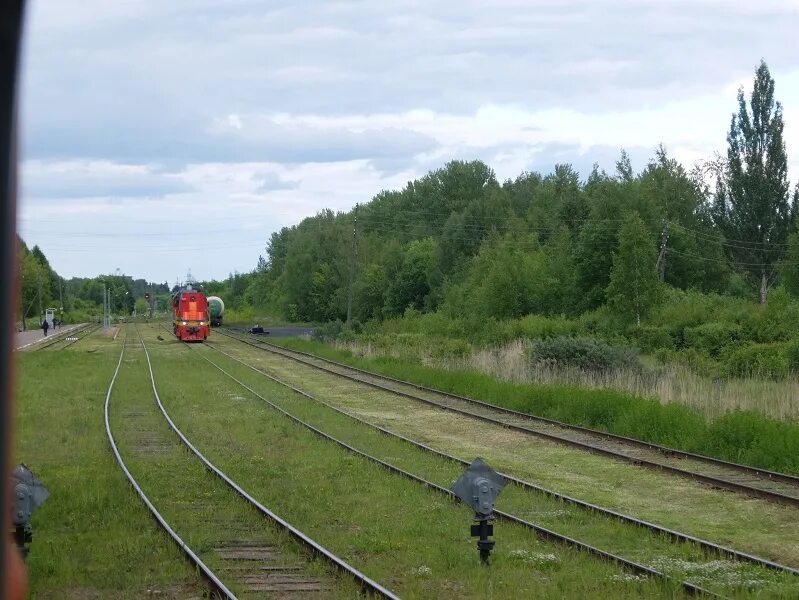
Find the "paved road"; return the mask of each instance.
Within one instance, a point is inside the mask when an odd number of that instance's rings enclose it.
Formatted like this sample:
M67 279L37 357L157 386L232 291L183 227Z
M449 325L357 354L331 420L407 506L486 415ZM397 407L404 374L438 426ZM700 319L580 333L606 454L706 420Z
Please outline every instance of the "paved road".
M264 331L269 333L265 334L271 337L282 337L309 336L313 334L313 329L297 327L264 327Z
M262 335L266 337L288 337L309 336L313 335L313 329L309 328L290 326L279 327L263 326L265 334L256 334L258 335ZM244 330L245 328L234 327L233 329Z
M41 328L36 330L30 330L16 333L14 346L16 350L22 349L40 342L46 339ZM47 339L54 335L74 329L80 326L80 324L73 325L67 325L62 328L60 327L55 330L49 329Z

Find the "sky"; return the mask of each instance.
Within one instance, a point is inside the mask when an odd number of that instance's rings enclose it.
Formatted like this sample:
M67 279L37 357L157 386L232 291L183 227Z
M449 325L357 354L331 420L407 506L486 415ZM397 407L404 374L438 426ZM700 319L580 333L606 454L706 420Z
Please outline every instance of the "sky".
M586 176L595 162L611 173L622 147L640 171L660 143L688 168L726 150L726 136L740 85L749 92L758 62L765 59L776 82L776 97L784 106L785 134L792 185L799 177L799 0L583 0L456 0L298 0L292 1L218 0L29 0L20 97L21 145L19 232L30 247L38 243L60 275L86 277L118 272L158 282L183 280L187 272L204 281L254 269L271 233L324 209L347 210L386 189L396 189L451 160L483 160L504 180L528 171L550 172L556 163L570 163Z

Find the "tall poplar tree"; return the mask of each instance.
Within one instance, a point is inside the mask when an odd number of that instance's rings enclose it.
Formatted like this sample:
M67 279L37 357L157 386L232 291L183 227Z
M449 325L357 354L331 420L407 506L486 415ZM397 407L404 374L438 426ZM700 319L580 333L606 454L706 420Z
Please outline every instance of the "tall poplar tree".
M748 108L742 87L738 92L738 113L733 115L728 140L727 159L720 172L714 208L714 219L727 238L727 248L731 261L743 269L759 289L760 303L765 304L768 288L774 281L791 222L786 150L783 138L782 105L774 99L775 84L765 62L761 61L756 74Z

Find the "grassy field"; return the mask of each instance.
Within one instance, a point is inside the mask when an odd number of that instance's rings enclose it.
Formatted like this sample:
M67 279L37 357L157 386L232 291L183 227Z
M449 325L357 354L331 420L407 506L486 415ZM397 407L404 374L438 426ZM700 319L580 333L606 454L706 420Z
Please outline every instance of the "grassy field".
M112 398L111 423L122 455L134 477L167 521L213 571L225 577L225 582L237 596L251 598L270 598L273 592L255 593L246 582L255 574L249 569L241 570L241 562L227 560L219 552L232 545L267 549L276 557L269 566L301 566L303 576L320 581L325 589L325 598L351 598L358 595L358 589L349 578L337 578L331 568L325 563L312 560L294 540L274 526L216 476L211 474L194 455L188 452L168 425L153 398L144 352L131 338Z
M151 351L162 400L178 424L201 449L261 501L374 578L406 597L671 598L683 595L671 585L641 579L587 555L535 539L530 531L498 522L497 544L490 569L480 568L473 539L469 537L470 513L465 507L353 455L294 425L200 359L205 356L220 363L274 402L363 449L446 486L462 471L458 466L385 437L326 408L304 399L203 346L187 347L151 327L141 327ZM33 598L67 598L200 597L205 586L150 517L124 479L109 450L102 423L103 397L118 357L122 335L115 341L96 335L63 352L20 354L17 452L54 494L34 517L35 537L30 562ZM112 422L125 458L154 501L210 559L220 531L238 528L245 539L286 542L196 463L177 443L155 411L140 351L129 350L112 403ZM796 597L793 579L705 556L689 545L678 545L515 488L507 488L500 499L499 507L669 572L739 597ZM365 391L334 387L301 371L299 376L315 390L329 392L339 401L376 419L382 414L392 428L404 422L409 435L437 443L430 430L447 433L449 448L469 459L482 449L474 445L468 425L438 421L432 415L394 404ZM486 456L495 467L533 477L523 468L566 475L571 459L538 447L525 448L494 433L487 439L495 454ZM767 505L745 502L743 506L721 503L718 512L728 511L767 531L747 549L775 543L771 550L791 556L788 540L799 538ZM574 465L578 473L606 465L593 482L572 473L572 480L586 489L606 478L596 491L624 504L641 491L630 487L630 468L610 469L611 462L589 456ZM707 508L689 516L697 522L718 517L710 502L734 495L715 492L719 498L688 494L681 508L659 507L669 516L688 506ZM353 589L338 579L331 591L342 598L353 594ZM287 542L285 551L302 561L301 551ZM774 539L768 524L782 530L782 543ZM329 577L325 565L314 565L320 577ZM720 531L734 536L724 522ZM252 359L264 353L246 350Z
M419 356L421 364L453 371L471 371L487 374L509 382L526 384L579 386L587 388L624 390L638 396L655 397L665 404L676 403L692 407L710 419L715 419L734 411L754 411L772 419L796 421L799 417L799 381L792 378L781 380L751 377L718 378L703 376L680 364L659 365L649 357L650 370L614 369L608 372L590 372L575 368L558 367L533 363L528 356L529 340L516 340L499 347L477 350L465 356L455 357ZM375 358L380 355L367 345L350 342L335 345L356 354Z
M202 367L207 376L203 381L168 377L174 370L197 368L200 352L211 352L206 348L188 349L169 341L152 350L162 396L173 417L202 450L265 503L374 578L407 597L673 597L675 590L658 582L641 581L611 565L549 543L540 542L520 527L501 524L501 538L490 569L479 568L477 553L469 534L470 511L435 493L342 450L287 421L242 389L238 390L220 374L212 376L210 366ZM291 400L284 390L275 387L269 394Z
M478 455L490 460L495 467L558 491L707 539L772 558L799 567L799 546L791 540L799 539L799 510L714 489L687 480L620 463L489 424L476 425L472 419L449 413L351 381L335 380L320 371L230 340L226 346L236 355L264 368L342 408L350 409L363 418L444 451L469 459Z
M427 366L411 360L387 357L370 359L314 341L291 338L274 341L287 347L310 352L375 372L483 400L501 406L578 425L590 427L731 461L788 473L799 474L799 424L770 419L756 412L746 411L729 412L712 421L692 407L676 403L662 404L659 400L613 389L589 389L577 385L512 383L474 370L455 371L444 368Z
M736 587L746 582L746 587L778 591L789 597L793 593L799 593L799 583L789 576L777 577L765 570L733 562L719 561L716 556L709 556L692 545L676 544L634 527L620 525L617 521L599 517L549 498L512 486L504 490L498 502L498 507L609 551L620 554L669 573L672 577L689 579L711 588L718 587L725 593L740 592ZM287 394L264 377L215 352L210 358L228 369L237 377L286 410L356 447L409 471L447 487L458 476L464 467L412 448L409 444L390 438L297 394ZM394 426L399 421L427 422L430 429L444 432L443 437L461 433L458 437L464 445L474 436L439 411L421 409L418 421L400 408L370 392L356 391L343 382L339 384L326 377L323 381L304 371L294 379L302 379L301 388L313 388L324 398L334 398L337 404L349 397L348 407L358 404L368 418ZM263 353L229 342L216 342L227 351L232 351L254 363ZM487 449L483 447L465 450L461 455L469 459ZM408 433L415 438L426 437L417 430ZM487 444L494 442L494 437L489 437ZM546 458L537 452L539 461ZM440 437L432 442L437 447Z
M34 539L28 562L32 598L140 598L150 596L166 598L200 597L205 585L163 533L130 488L111 453L103 425L103 405L105 393L118 359L121 340L113 341L98 334L80 342L78 349L61 352L17 353L17 424L16 458L28 465L49 489L51 496L33 517Z
M456 354L435 352L435 344L431 348L415 345L404 346L356 340L341 340L333 343L335 348L369 359L400 359L450 371L483 373L511 383L576 386L593 389L622 390L638 396L655 397L663 404L674 403L692 407L710 419L715 419L733 411L752 411L774 419L795 421L799 419L799 380L792 378L777 380L760 377L730 377L720 378L701 375L687 366L677 363L662 364L651 356L641 357L647 369L618 368L607 371L587 371L578 368L535 363L529 357L530 339L517 339L504 344L487 348L463 348Z

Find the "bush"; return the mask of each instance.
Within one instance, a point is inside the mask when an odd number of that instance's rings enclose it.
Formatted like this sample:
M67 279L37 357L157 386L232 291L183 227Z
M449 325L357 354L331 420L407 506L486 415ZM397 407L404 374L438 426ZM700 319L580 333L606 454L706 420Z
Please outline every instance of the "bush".
M785 346L785 353L790 372L794 374L799 374L799 338L789 341Z
M675 346L675 342L668 328L660 326L643 326L631 328L628 332L628 338L635 343L645 352L653 352L660 349L673 349Z
M659 349L655 355L658 360L665 364L674 363L685 366L694 372L707 377L719 377L724 373L720 362L709 357L693 348L689 348L681 350Z
M731 376L752 377L762 377L776 379L785 378L789 373L789 364L785 349L785 344L774 343L770 344L758 344L750 343L731 352L726 361L726 373Z
M585 338L557 337L534 341L529 351L530 359L535 363L549 363L559 366L565 366L576 367L584 370L604 372L614 369L629 369L640 370L643 366L639 363L637 350L629 347L612 346L600 340Z
M683 332L684 346L704 352L714 358L718 358L726 347L739 344L742 338L742 330L739 324L713 322L693 327L685 328Z
M245 306L237 310L226 307L223 318L225 323L232 324L245 324L249 325L252 324L255 317L253 307L249 306Z
M518 330L518 335L514 337L524 337L532 339L550 338L557 337L570 337L575 335L580 332L581 326L578 322L562 317L548 317L531 314L522 318L517 322Z
M736 411L723 416L711 424L707 433L695 450L702 453L739 463L755 465L772 470L791 473L799 473L799 427L793 424L776 421L751 411Z
M343 331L344 325L341 320L336 320L325 323L318 327L314 328L314 332L313 335L314 339L321 341L331 341L336 339Z

